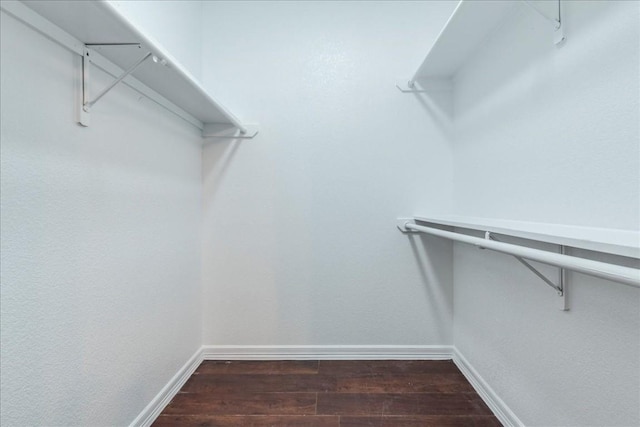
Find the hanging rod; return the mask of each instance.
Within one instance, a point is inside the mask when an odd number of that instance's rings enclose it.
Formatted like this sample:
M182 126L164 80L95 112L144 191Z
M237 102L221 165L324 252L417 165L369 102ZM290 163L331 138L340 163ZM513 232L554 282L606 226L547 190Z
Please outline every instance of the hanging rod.
M397 227L404 232L415 232L429 234L511 255L579 272L596 277L602 278L624 284L633 287L640 288L640 270L592 260L525 247L514 244L500 242L424 226L420 226L410 221L406 221Z

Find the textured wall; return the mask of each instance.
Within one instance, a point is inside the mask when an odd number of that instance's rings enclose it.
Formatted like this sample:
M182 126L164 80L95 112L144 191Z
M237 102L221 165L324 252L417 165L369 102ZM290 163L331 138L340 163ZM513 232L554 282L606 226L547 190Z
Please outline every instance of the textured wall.
M565 2L566 44L560 48L552 45L549 24L526 8L503 26L458 75L455 97L456 126L455 153L455 209L457 214L638 230L640 217L639 54L639 2L572 2ZM627 426L640 424L640 291L628 287L574 273L569 275L571 312L558 312L553 292L511 257L456 244L454 252L455 324L453 342L526 425L584 426L588 425ZM639 266L639 262L576 251L578 255ZM555 278L554 268L542 268Z
M91 128L82 128L74 123L79 58L2 13L1 32L1 257L1 426L128 425L200 346L199 275L200 179L200 138L196 129L125 87L119 85L93 108ZM100 71L91 72L97 88L110 82Z
M240 143L212 143L205 146L203 161L204 191L203 222L204 344L338 345L451 344L450 246L446 243L432 246L428 255L419 239L414 245L394 228L396 215L427 211L448 211L451 206L451 149L447 138L448 122L432 117L433 104L395 89L395 79L411 76L456 4L450 2L206 2L204 9L204 84L228 103L241 116L261 123L261 133L253 140Z
M484 48L479 50L467 65L456 77L455 110L455 209L457 214L601 227L636 229L640 228L640 191L639 96L638 2L566 1L565 21L566 43L560 47L553 45L550 24L522 5L517 18L507 21Z
M177 61L187 69L196 79L201 80L202 74L202 28L203 22L202 15L203 5L202 1L184 0L177 1L173 0L152 1L144 0L110 0L119 10L148 36L156 41L175 57Z

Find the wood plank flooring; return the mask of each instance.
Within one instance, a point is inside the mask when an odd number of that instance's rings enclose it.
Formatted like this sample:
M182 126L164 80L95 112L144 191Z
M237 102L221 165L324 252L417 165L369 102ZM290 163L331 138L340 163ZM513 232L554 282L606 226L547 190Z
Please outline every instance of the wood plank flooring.
M460 426L493 427L501 425L454 364L448 361L204 361L154 423L155 427L179 426L194 427L400 427L456 427Z

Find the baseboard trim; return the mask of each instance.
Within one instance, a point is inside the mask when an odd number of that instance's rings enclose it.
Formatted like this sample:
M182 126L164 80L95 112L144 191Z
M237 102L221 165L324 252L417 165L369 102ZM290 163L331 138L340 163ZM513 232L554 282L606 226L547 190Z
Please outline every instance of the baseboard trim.
M524 425L467 360L454 346L397 346L393 345L373 346L356 345L350 346L341 345L333 346L306 346L286 345L280 346L240 345L207 345L200 348L171 379L135 419L129 427L149 427L179 391L203 360L447 360L451 359L502 424L507 427L519 427Z
M479 374L462 354L454 346L453 351L453 361L494 414L505 427L519 427L524 425L505 403Z
M207 345L202 347L204 360L442 360L453 359L453 346L397 346L393 345L375 346L358 345L308 346L292 345L272 346L268 345L260 346Z
M149 427L151 425L179 391L203 360L203 352L201 347L195 353L169 381L162 389L142 411L130 425L130 427Z

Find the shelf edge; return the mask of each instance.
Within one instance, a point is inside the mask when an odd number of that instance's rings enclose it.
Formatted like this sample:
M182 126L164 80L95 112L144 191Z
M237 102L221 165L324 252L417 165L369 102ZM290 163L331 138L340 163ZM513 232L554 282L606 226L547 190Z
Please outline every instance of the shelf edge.
M448 217L437 217L415 216L414 219L421 222L480 231L489 231L514 237L561 245L598 252L640 259L640 232L633 230L608 229L592 227L571 226L567 225L504 220L505 224L500 224L489 218L469 218L452 216ZM599 240L593 237L585 236L558 235L536 229L538 227L547 227L568 230L573 233L589 233L589 231L621 233L637 241L638 245ZM528 231L525 227L528 225L532 226ZM523 227L516 229L515 224ZM483 219L488 222L482 223Z
M480 24L480 30L470 37L467 33L465 40L470 39L471 43L463 43L461 48L457 45L454 51L475 51L468 46L480 46L486 39L515 8L515 2L495 1L461 0L443 27L418 68L412 77L413 81L428 78L452 78L463 65L466 59L458 59L459 64L442 72L430 72L428 69L434 61L433 56L438 55L442 45L450 44L451 35L460 31L460 21L468 21L470 16L481 18L475 18ZM472 25L462 25L465 33L471 32Z
M192 88L198 92L212 105L236 127L244 134L248 129L242 124L238 118L212 96L176 59L175 57L151 37L146 34L139 28L117 8L117 6L107 0L99 0L96 4L106 13L111 15L121 22L126 28L139 38L141 42L149 47L156 55L160 56L167 61L168 65L178 73Z
M84 43L18 0L12 1L0 1L0 10L1 10L43 36L71 52L83 56ZM199 129L204 129L204 124L192 115L132 76L127 76L122 83ZM117 77L123 69L95 51L91 61L96 67L113 77Z

